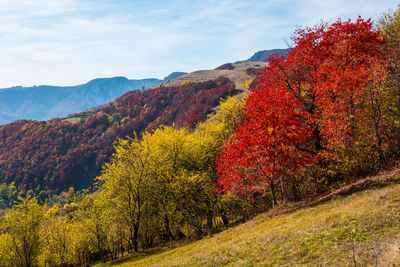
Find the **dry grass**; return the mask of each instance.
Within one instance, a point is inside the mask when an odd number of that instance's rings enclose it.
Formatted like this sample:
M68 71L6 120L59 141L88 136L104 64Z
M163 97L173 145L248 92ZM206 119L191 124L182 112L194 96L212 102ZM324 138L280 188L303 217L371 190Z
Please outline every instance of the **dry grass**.
M352 266L352 254L350 238L347 229L346 222L355 219L358 225L364 232L367 241L358 243L356 247L358 266L375 266L376 260L379 266L392 266L400 263L400 185L393 184L383 188L368 190L348 196L337 196L327 203L299 210L289 214L284 214L271 218L270 213L263 214L248 222L215 235L181 247L172 249L160 248L147 252L154 255L143 254L137 255L128 262L116 264L120 266L267 266Z

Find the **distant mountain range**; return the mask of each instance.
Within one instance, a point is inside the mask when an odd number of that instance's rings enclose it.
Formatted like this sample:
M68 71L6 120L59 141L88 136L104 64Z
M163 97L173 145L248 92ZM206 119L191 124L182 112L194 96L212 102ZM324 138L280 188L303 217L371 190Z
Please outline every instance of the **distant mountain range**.
M162 80L153 78L137 80L131 80L124 77L100 78L92 80L85 84L73 86L54 86L44 85L29 87L23 87L19 86L15 87L0 89L0 124L4 124L21 119L28 119L45 120L58 117L63 117L73 113L89 109L89 108L103 104L120 96L129 91L146 88L175 79L185 74L184 72L173 72Z

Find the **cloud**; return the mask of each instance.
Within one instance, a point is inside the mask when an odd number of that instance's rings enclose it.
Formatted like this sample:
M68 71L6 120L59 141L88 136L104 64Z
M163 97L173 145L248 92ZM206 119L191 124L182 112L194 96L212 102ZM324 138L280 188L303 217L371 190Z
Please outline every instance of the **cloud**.
M354 17L358 14L375 17L380 13L397 6L395 1L365 1L357 0L350 2L339 0L335 1L299 0L274 1L204 0L168 0L162 1L148 0L16 0L12 1L0 0L0 87L16 85L49 84L75 84L85 82L96 77L123 75L131 78L162 77L173 71L191 71L216 67L221 64L247 58L259 50L283 47L297 25L311 26L323 19L327 20L350 16Z

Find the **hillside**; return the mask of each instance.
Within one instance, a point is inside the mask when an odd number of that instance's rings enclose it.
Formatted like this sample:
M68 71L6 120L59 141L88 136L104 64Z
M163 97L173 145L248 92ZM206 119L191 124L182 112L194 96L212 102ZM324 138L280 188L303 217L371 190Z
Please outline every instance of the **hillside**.
M199 121L203 120L212 109L217 106L220 99L235 93L235 87L229 79L219 78L212 81L175 86L164 87L153 90L138 90L129 92L99 110L78 113L71 117L64 119L56 119L45 121L23 120L0 126L0 183L8 183L14 182L21 189L35 189L39 184L41 188L66 189L72 186L79 189L90 185L95 177L100 173L101 167L108 159L114 151L113 144L117 137L132 136L136 133L139 137L143 131L155 129L161 125L174 125L178 127L187 126L192 127Z
M287 49L275 49L270 50L257 51L249 60L238 61L228 69L202 70L193 72L189 74L184 72L173 72L163 79L150 78L148 79L134 80L123 77L103 78L99 78L92 80L85 84L70 86L59 86L43 85L28 87L19 86L7 88L0 88L0 125L23 119L46 120L66 116L92 108L100 106L129 91L152 87L156 88L159 83L163 86L176 86L187 80L191 82L204 82L210 80L214 80L220 76L225 77L233 81L239 90L245 90L244 82L250 78L248 69L256 69L264 67L269 58L274 55L287 55Z
M196 123L205 119L207 115L217 106L220 99L233 94L238 90L246 90L244 82L254 77L254 70L262 68L267 64L262 62L235 64L233 70L204 70L180 76L185 73L173 73L165 79L179 77L147 90L137 90L131 91L107 104L100 105L93 109L78 112L63 118L58 118L45 121L23 120L0 126L0 183L8 183L15 182L20 189L35 189L39 184L41 188L48 188L60 190L66 189L72 186L79 189L90 186L94 178L100 173L101 167L109 158L114 151L113 144L117 137L124 137L135 133L139 135L144 131L156 129L160 125L173 125L177 127L186 126L193 127ZM107 91L111 83L130 83L128 79L120 77L111 79L96 79L83 86L84 89L78 98L85 99L99 99L91 88L97 88L101 91ZM74 98L66 98L62 106L74 106ZM37 89L45 90L44 86Z
M219 68L212 70L201 70L197 71L181 76L180 77L162 84L164 86L176 86L181 84L186 81L193 82L203 82L209 80L213 80L219 77L223 77L227 78L233 82L238 90L246 90L245 81L251 78L253 73L252 70L264 68L268 64L265 62L244 62L242 63L234 64L230 64L230 67L221 69ZM155 88L159 87L161 85L156 85L152 87ZM221 66L228 65L225 64Z
M356 190L366 186L370 189L348 196L339 196L343 191L338 191L332 200L326 203L285 214L284 210L290 210L290 207L272 210L236 227L224 231L211 237L207 237L197 242L173 249L166 247L154 249L144 253L137 254L135 259L111 266L269 266L353 266L351 239L349 230L356 227L363 232L362 236L366 238L365 242L356 242L357 266L374 266L376 259L379 266L391 266L400 262L400 255L398 251L400 239L399 230L400 224L399 220L400 208L398 204L400 197L400 184L394 184L378 189L372 189L371 185L378 185L389 184L400 179L400 171L398 167L396 169L365 179L362 186L354 185L352 189ZM355 220L356 224L352 225L351 220ZM347 189L346 194L352 191ZM284 214L273 216L283 212Z

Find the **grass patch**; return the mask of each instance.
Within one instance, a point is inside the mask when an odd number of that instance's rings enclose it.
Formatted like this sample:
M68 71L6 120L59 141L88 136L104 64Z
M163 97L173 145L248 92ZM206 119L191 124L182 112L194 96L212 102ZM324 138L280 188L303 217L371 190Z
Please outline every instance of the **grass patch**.
M379 189L368 190L348 196L340 196L323 204L270 218L268 214L263 214L250 221L215 235L181 247L170 249L166 248L150 250L151 255L144 253L134 255L124 262L110 263L105 266L310 266L352 266L352 255L351 240L346 223L351 220L355 220L359 228L363 230L366 242L356 242L357 262L359 266L374 266L377 259L379 266L388 266L400 260L399 244L400 240L400 185L395 184Z

